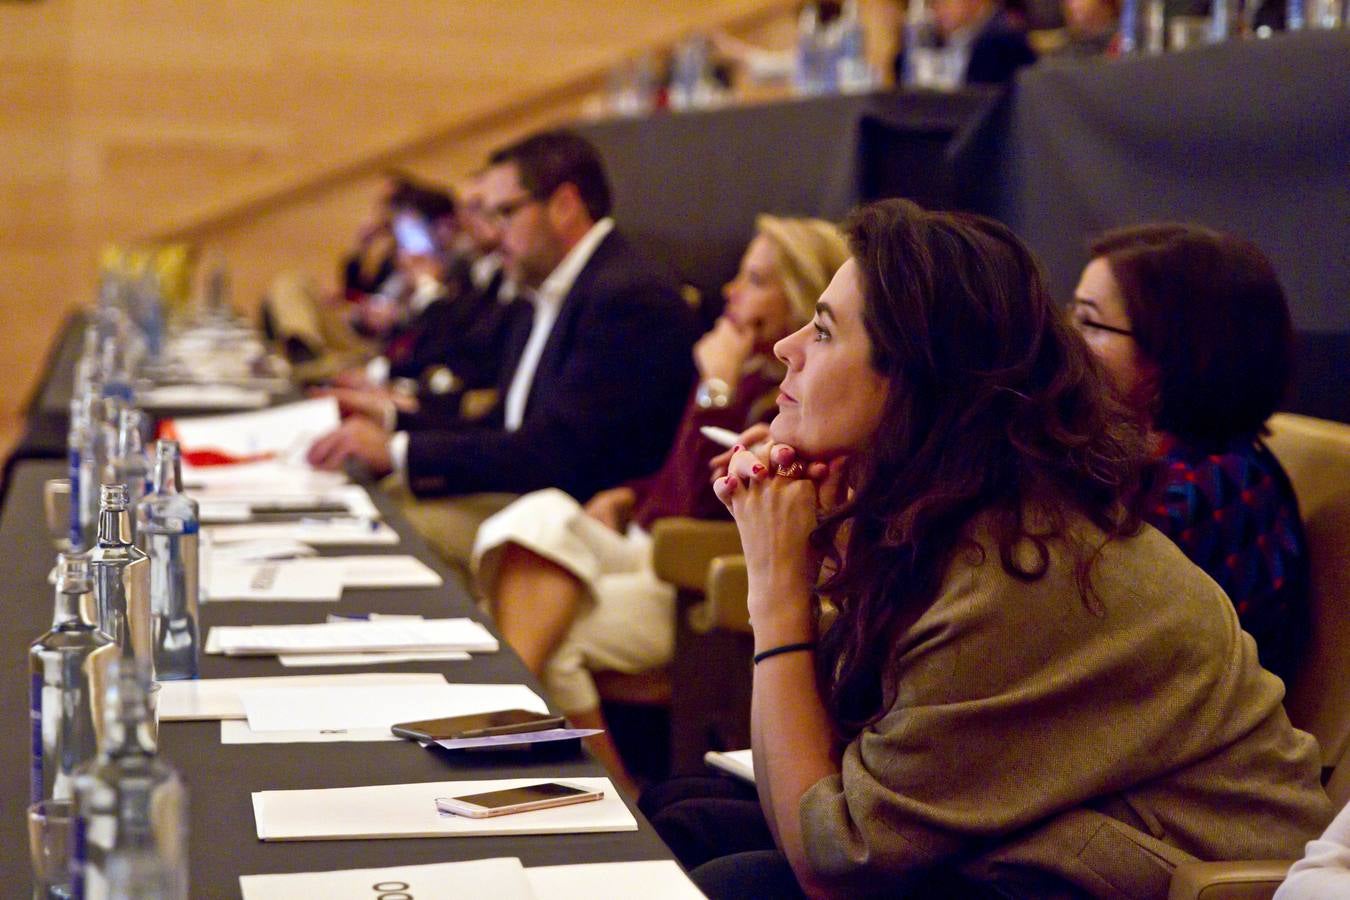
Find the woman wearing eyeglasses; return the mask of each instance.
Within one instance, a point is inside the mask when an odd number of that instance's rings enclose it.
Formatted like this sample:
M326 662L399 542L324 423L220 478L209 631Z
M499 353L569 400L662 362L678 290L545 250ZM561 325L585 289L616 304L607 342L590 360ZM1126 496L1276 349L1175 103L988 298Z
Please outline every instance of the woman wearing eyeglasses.
M1075 292L1073 320L1106 369L1117 392L1150 433L1161 466L1143 515L1222 586L1236 607L1243 627L1256 639L1263 665L1287 680L1299 658L1309 630L1307 552L1295 495L1282 468L1261 440L1267 420L1284 397L1292 361L1292 330L1285 297L1269 260L1250 242L1191 225L1153 224L1111 231L1091 243L1092 257Z

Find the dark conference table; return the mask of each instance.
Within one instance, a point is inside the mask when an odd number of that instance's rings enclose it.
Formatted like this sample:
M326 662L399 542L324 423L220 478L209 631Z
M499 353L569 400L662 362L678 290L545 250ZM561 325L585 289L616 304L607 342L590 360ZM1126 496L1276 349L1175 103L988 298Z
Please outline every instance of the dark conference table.
M218 722L164 722L160 729L160 753L181 772L188 789L191 896L238 896L238 875L331 870L515 856L527 866L673 858L628 797L639 831L594 834L263 843L257 840L249 793L256 790L318 788L463 779L580 777L605 775L600 765L574 752L553 761L507 760L495 755L450 759L408 742L221 745ZM45 479L65 474L59 461L30 460L17 463L0 517L0 545L4 548L6 580L0 594L8 622L0 641L0 720L10 723L0 744L0 795L6 799L0 822L0 880L19 894L31 879L23 812L28 792L29 750L26 647L51 624L53 589L45 580L56 555L42 517L41 490ZM441 617L466 615L480 619L459 580L445 569L381 494L371 493L402 541L399 546L335 550L339 553L412 553L437 570L447 581L442 589L348 590L339 603L209 603L202 606L203 639L210 625L321 622L328 613L399 613ZM524 683L544 695L517 657L504 645L499 653L478 655L466 662L425 662L339 668L286 669L274 658L235 659L203 654L203 678L369 671L442 672L451 683Z

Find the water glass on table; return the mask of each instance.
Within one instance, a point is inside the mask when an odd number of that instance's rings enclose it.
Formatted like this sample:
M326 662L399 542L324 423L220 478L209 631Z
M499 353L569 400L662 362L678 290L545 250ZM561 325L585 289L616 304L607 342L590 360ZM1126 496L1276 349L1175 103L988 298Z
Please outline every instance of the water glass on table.
M73 895L74 870L73 859L75 820L74 802L68 800L48 799L28 807L27 814L31 864L33 871L33 900L65 900Z

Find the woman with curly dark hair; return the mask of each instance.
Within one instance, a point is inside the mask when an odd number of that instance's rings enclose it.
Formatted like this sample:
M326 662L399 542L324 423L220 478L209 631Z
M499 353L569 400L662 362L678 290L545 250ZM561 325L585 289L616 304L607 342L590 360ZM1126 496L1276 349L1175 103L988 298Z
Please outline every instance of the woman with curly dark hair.
M1114 409L1090 352L1051 303L1031 255L1007 228L980 217L925 212L903 200L860 209L847 227L852 255L818 302L815 320L774 348L787 367L769 447L736 448L714 488L737 520L746 557L755 651L752 733L758 800L772 844L757 852L714 858L693 875L709 896L1166 896L1171 867L1182 860L1294 855L1330 818L1314 740L1292 728L1281 707L1282 685L1261 667L1223 592L1158 531L1140 523L1141 439ZM704 801L686 800L658 813L655 824L682 805L686 823ZM743 829L727 849L748 850Z

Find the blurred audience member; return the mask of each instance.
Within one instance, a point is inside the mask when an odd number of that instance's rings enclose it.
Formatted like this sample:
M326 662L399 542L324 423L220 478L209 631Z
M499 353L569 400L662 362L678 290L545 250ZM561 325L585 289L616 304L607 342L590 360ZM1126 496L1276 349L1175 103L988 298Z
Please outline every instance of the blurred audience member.
M448 560L465 563L480 519L505 505L506 496L553 486L579 499L657 469L669 447L694 373L689 351L698 333L695 317L672 282L643 259L614 227L608 180L598 153L586 140L567 130L535 135L494 153L482 181L485 215L500 234L500 252L507 277L530 292L533 313L515 322L497 377L498 403L480 423L444 423L429 427L401 416L395 433L369 419L354 417L310 447L309 461L320 468L337 468L354 458L378 475L395 471L418 498L494 494L448 505L409 507L409 515Z
M1266 421L1284 398L1292 363L1292 328L1283 290L1268 259L1248 241L1191 225L1158 224L1109 231L1091 244L1092 257L1075 292L1073 320L1109 374L1118 394L1151 431L1163 468L1144 515L1222 586L1237 609L1242 626L1256 639L1263 666L1286 679L1292 674L1309 632L1308 558L1297 502L1285 472L1262 440Z
M771 354L773 344L811 318L817 298L848 254L842 235L828 222L759 216L756 235L746 251L735 279L725 286L726 309L693 349L701 381L690 397L672 449L655 476L598 492L583 506L560 490L551 489L528 494L482 524L475 544L473 561L481 590L489 600L503 636L549 689L553 698L576 726L605 728L592 669L636 673L667 664L674 641L674 588L657 579L652 569L649 529L656 519L668 516L726 518L708 482L708 461L724 449L699 433L702 426L719 426L739 433L771 412L784 369ZM607 734L593 748L615 774L624 768Z
M1056 57L1077 58L1097 57L1114 52L1117 39L1120 5L1120 0L1063 0L1066 42L1054 52Z
M940 80L953 86L965 84L1006 83L1011 81L1017 69L1035 62L1036 55L1029 42L1024 20L1002 7L994 0L933 0L932 7L940 47L935 51L929 49L942 73ZM902 47L894 63L897 82L903 81L908 48Z

